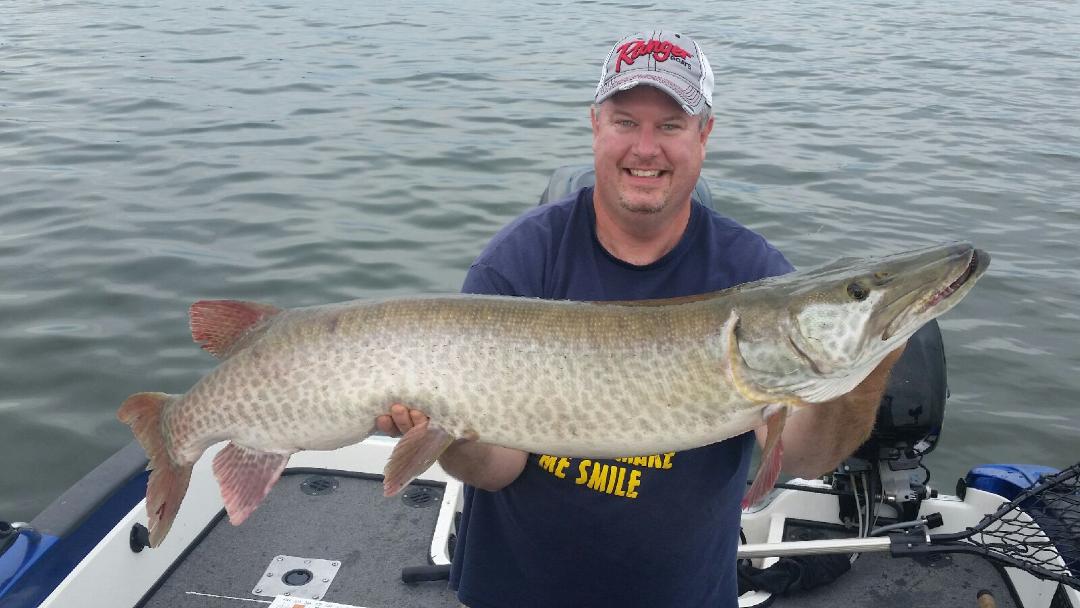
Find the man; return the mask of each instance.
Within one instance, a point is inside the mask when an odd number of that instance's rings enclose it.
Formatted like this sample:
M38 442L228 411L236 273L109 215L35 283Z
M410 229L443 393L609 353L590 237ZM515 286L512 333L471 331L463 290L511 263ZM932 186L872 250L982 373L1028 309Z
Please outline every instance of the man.
M457 441L439 460L445 471L467 483L451 579L461 601L474 608L604 606L737 606L735 555L739 537L740 501L744 493L753 438L749 433L720 443L679 453L603 461L533 454L475 442ZM566 199L531 210L500 231L472 265L464 283L464 292L579 300L619 300L674 297L713 291L793 270L788 261L761 236L691 200L713 124L711 112L713 76L701 48L687 36L655 30L629 36L616 43L606 60L591 112L596 183ZM783 433L786 472L815 477L832 469L868 436L894 354L852 394L793 416ZM376 422L383 432L398 435L426 419L422 413L397 404Z

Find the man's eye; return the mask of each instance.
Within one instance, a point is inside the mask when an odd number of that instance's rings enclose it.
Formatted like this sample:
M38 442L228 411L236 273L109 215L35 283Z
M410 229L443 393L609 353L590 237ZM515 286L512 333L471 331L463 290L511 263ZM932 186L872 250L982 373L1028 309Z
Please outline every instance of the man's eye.
M627 120L616 120L616 125L623 127L630 127L634 125L633 121Z
M662 124L661 128L666 131L675 131L681 129L681 125L670 123L666 124Z

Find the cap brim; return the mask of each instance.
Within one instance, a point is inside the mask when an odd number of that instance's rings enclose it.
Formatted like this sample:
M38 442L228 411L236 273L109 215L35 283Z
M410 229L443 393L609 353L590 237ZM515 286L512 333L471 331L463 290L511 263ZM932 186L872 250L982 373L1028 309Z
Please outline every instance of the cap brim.
M684 110L687 114L697 115L708 105L705 98L695 86L684 83L675 78L667 77L663 72L649 71L645 72L636 71L630 73L619 75L608 80L600 89L595 98L596 103L601 103L619 92L628 90L640 85L651 86L660 90L672 97Z

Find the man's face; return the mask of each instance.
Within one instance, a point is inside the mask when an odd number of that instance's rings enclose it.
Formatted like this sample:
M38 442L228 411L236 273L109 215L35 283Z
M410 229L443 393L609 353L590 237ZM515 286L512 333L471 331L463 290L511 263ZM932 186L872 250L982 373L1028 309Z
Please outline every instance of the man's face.
M592 112L593 143L597 198L605 205L615 205L623 211L641 214L657 214L688 201L698 178L704 157L706 142L712 127L712 118L701 130L698 117L689 115L668 95L651 86L640 85L611 97Z

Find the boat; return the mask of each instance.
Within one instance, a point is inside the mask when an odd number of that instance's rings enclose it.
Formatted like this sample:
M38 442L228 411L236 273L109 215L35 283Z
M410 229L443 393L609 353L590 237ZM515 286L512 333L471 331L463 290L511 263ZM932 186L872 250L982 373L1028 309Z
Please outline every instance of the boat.
M166 542L150 549L145 508L147 456L136 442L128 444L72 486L30 522L0 522L0 608L163 607L459 607L447 584L463 487L435 465L393 499L382 496L382 470L396 440L382 435L336 450L298 452L266 500L242 526L229 526L210 464L221 444L210 449L195 466L188 493ZM885 392L873 437L835 471L820 479L791 479L778 485L765 500L743 512L739 566L740 606L992 606L1032 608L1080 608L1080 463L1062 471L1039 465L994 464L975 466L947 494L930 485L924 458L940 440L947 398L946 368L940 330L933 321L914 335ZM591 167L569 166L555 171L540 201L554 200L592 182ZM694 197L711 206L708 185L700 179Z

